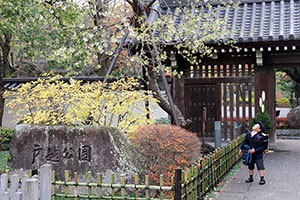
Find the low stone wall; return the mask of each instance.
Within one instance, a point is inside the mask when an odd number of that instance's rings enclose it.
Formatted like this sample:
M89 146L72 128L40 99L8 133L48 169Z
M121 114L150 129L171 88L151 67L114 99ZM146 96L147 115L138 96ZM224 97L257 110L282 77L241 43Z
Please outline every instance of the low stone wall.
M300 129L276 129L277 140L278 139L299 139L300 141Z

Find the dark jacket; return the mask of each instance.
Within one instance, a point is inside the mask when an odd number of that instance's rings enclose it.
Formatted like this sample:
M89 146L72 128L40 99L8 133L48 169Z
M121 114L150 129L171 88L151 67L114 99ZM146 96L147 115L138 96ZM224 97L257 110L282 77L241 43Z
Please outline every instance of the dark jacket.
M263 159L264 144L264 140L262 136L258 133L251 137L251 131L248 131L248 132L241 146L241 150L243 149L246 144L252 149L256 150L255 151L252 155L252 159L256 160L257 159Z

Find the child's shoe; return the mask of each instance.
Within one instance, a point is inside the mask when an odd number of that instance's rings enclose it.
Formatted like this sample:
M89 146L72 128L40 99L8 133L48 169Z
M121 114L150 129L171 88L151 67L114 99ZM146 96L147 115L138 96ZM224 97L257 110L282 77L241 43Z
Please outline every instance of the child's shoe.
M259 181L259 185L263 185L267 183L266 182L264 179L262 179Z
M245 179L247 180L244 182L249 183L253 182L253 178L247 178L249 179Z

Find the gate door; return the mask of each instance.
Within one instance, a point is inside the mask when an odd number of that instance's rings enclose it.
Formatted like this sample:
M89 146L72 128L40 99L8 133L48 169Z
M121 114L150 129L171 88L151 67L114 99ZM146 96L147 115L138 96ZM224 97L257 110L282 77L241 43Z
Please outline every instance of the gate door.
M202 85L196 84L198 85L185 85L185 104L186 111L185 115L187 119L192 119L193 123L190 129L190 131L197 133L199 137L202 137L203 125L203 107L206 107L207 113L206 117L205 132L205 136L210 138L214 138L214 121L219 119L218 115L219 111L218 104L219 95L217 93L219 88L217 84L200 84Z

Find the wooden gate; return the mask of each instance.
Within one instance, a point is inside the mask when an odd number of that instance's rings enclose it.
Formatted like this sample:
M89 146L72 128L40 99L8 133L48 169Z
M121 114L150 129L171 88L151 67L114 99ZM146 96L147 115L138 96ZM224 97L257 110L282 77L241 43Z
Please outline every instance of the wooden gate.
M254 77L253 77L255 65L253 64L239 64L237 65L204 65L196 67L191 67L184 78L174 80L174 99L176 103L183 112L186 119L190 119L194 122L190 129L190 130L197 133L200 137L202 136L203 120L203 107L206 107L207 111L206 122L206 129L205 134L207 138L214 138L214 121L222 121L222 133L225 140L233 139L235 137L234 132L234 127L241 124L246 128L254 115ZM184 98L184 104L182 101Z
M198 133L199 138L203 133L203 108L206 108L206 114L207 112L205 128L206 137L214 137L214 121L220 120L218 115L219 109L220 111L218 100L217 100L220 95L219 84L199 84L193 85L185 84L185 96L186 100L185 103L186 111L185 116L186 116L193 121L193 123L190 129L193 132Z

